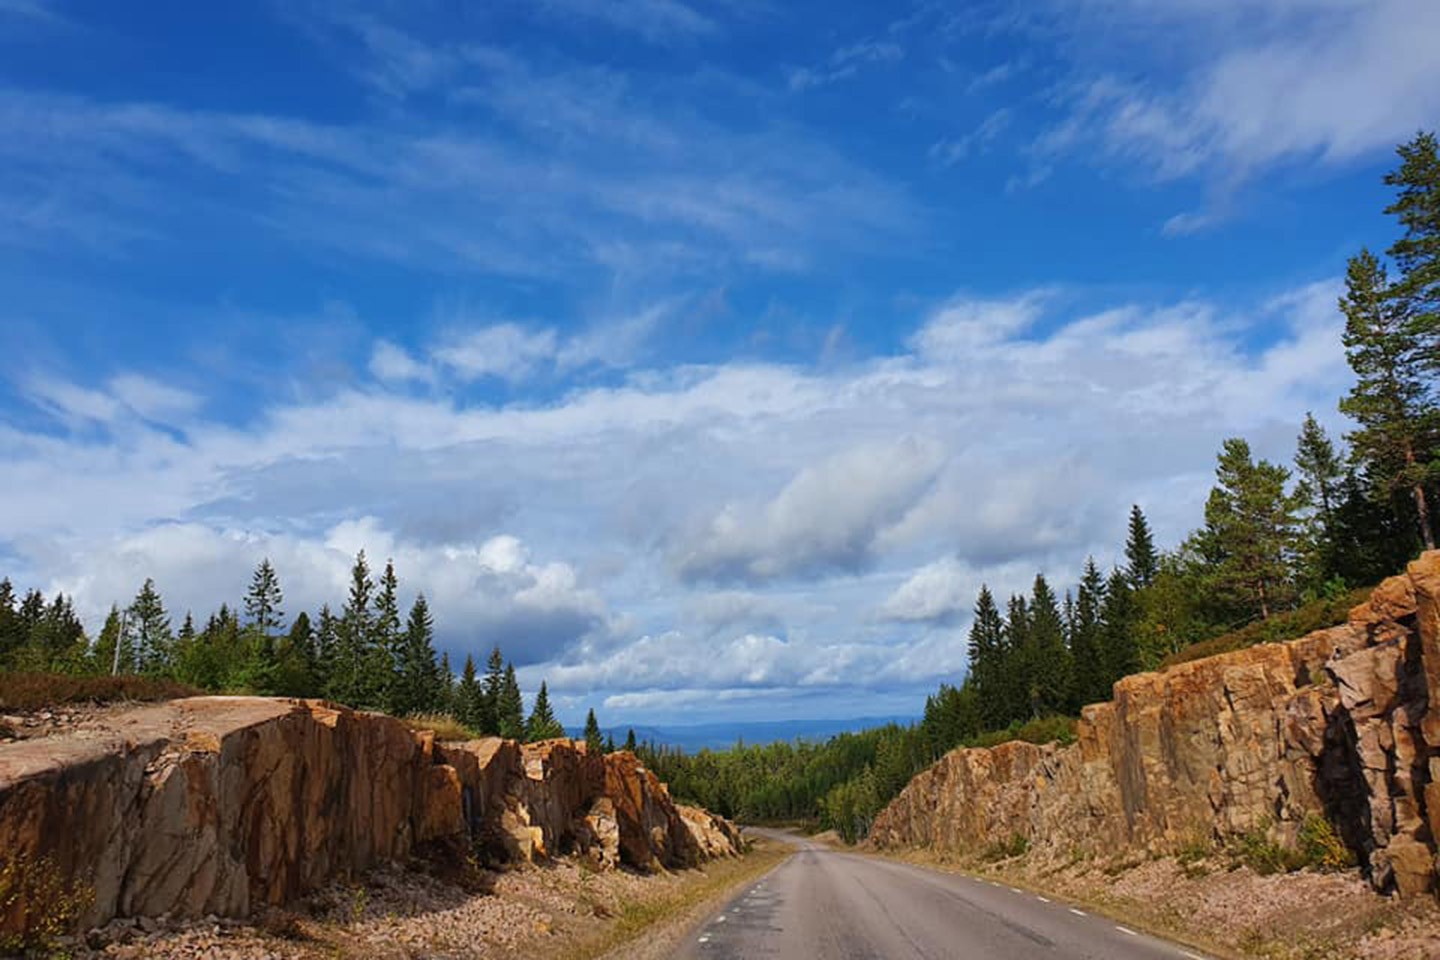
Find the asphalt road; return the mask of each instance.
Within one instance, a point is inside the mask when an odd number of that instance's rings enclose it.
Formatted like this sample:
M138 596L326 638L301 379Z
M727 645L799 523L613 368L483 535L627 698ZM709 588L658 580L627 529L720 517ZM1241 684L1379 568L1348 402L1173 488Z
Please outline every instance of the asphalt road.
M790 960L887 960L894 958L939 958L959 960L1203 960L1200 954L1129 930L1109 920L1054 901L975 878L937 872L886 860L838 851L791 836L774 835L797 844L797 852L777 868L742 892L688 936L676 957L703 960L748 960L759 958Z

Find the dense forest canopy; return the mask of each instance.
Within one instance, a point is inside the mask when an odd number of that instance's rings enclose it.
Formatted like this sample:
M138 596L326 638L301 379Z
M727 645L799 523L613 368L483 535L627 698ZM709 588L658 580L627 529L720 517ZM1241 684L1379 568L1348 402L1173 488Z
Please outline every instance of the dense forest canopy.
M1338 407L1354 427L1338 441L1311 415L1300 424L1291 466L1257 457L1244 437L1224 439L1199 528L1170 550L1160 550L1140 505L1128 517L1121 564L1106 572L1086 558L1063 593L1040 573L1027 593L1000 599L981 586L969 635L969 671L957 684L944 683L926 702L923 721L838 736L822 744L781 743L691 754L626 739L680 796L741 819L807 819L830 825L851 840L865 834L874 815L920 770L952 747L1022 737L1036 741L1068 737L1080 706L1107 698L1115 680L1230 632L1284 620L1300 609L1322 618L1351 591L1393 572L1421 549L1434 547L1440 472L1440 164L1435 135L1423 132L1398 148L1400 165L1386 177L1399 234L1383 257L1362 249L1349 262L1339 308L1345 317L1343 345L1356 380ZM480 672L472 656L456 671L434 649L434 625L423 593L406 614L399 608L397 571L388 562L377 580L361 550L343 606L287 616L280 576L267 559L258 566L240 608L223 605L199 625L188 611L177 629L155 582L147 579L126 608L113 607L93 639L75 614L71 597L17 592L9 579L0 581L0 670L33 672L130 673L173 679L207 690L321 697L405 715L444 712L477 733L534 739L563 735L542 682L528 717L513 666L495 648ZM591 710L584 733L592 747L610 749Z

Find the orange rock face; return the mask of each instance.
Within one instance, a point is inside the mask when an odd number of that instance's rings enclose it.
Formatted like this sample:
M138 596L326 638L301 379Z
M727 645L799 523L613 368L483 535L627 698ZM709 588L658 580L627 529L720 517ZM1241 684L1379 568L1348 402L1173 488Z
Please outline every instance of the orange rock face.
M880 846L925 845L964 855L1024 838L1038 856L1107 855L1130 850L1164 853L1199 839L1216 840L1264 827L1282 841L1293 840L1306 816L1319 813L1334 822L1377 888L1411 894L1437 890L1436 837L1440 837L1440 708L1429 710L1432 696L1440 703L1440 552L1434 550L1382 584L1345 624L1284 643L1259 646L1177 666L1170 671L1125 677L1115 685L1113 701L1084 708L1074 746L1007 743L993 749L956 749L918 777L876 818L870 841Z
M642 868L684 866L724 853L711 826L691 832L664 787L630 755L588 756L583 745L564 740L524 746L497 738L441 745L392 718L309 701L243 697L202 697L140 709L117 717L112 730L35 739L0 746L0 861L47 862L62 878L83 883L94 896L82 923L97 924L116 916L243 916L262 905L280 905L333 879L355 875L382 861L403 860L433 841L450 846L472 844L497 862L567 853L586 854L598 863ZM0 934L21 933L37 906L21 899L0 916Z

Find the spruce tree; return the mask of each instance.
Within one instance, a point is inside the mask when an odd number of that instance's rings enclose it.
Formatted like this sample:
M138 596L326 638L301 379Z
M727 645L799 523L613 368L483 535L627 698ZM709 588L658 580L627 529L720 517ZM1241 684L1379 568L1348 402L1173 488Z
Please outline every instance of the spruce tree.
M394 699L394 710L402 714L436 710L440 700L440 681L433 643L433 622L425 597L422 592L417 597L412 607L405 632L403 649L399 664Z
M587 752L593 755L601 755L606 752L604 739L593 708L588 711L584 731L584 739L587 746Z
M128 642L128 635L122 631L122 616L118 606L112 605L100 632L93 652L94 668L97 673L105 674L134 672L133 655Z
M324 696L329 694L333 674L337 666L339 622L326 603L321 608L314 636L315 664L315 680L316 694Z
M488 658L482 697L477 718L478 729L486 735L495 736L500 735L500 721L499 706L505 683L504 661L498 644L492 650Z
M1103 687L1106 692L1102 699L1109 699L1109 690L1115 681L1136 671L1139 666L1139 653L1136 632L1139 611L1128 575L1117 569L1112 572L1105 587L1101 610L1101 656L1104 667Z
M403 646L398 594L398 581L392 561L387 561L375 599L373 633L367 654L365 686L369 702L391 708L398 679L398 666Z
M1291 599L1293 581L1290 563L1294 547L1297 501L1286 489L1289 471L1265 460L1253 461L1248 443L1239 437L1224 440L1216 471L1217 484L1211 493L1205 508L1205 527L1221 555L1215 574L1215 584L1222 593L1235 598L1261 619L1267 619Z
M1110 679L1103 652L1103 630L1102 611L1105 595L1105 582L1092 556L1086 559L1078 589L1071 638L1071 651L1074 664L1075 696L1072 702L1074 708L1109 699Z
M474 660L472 655L467 654L455 695L455 716L462 724L484 735L492 735L489 731L485 730L480 723L480 714L483 696L483 691L477 678Z
M565 737L565 731L555 717L550 704L546 684L542 681L534 703L531 715L525 727L525 738L529 742Z
M173 638L168 617L153 579L147 578L128 610L125 620L128 642L133 650L138 672L150 675L165 675L171 668Z
M1297 443L1295 462L1298 480L1295 491L1297 501L1306 514L1302 524L1302 561L1309 582L1316 588L1338 573L1339 561L1337 555L1340 545L1336 539L1336 512L1341 501L1345 472L1344 464L1323 428L1311 414L1307 413Z
M526 735L523 698L518 683L513 665L507 662L497 703L497 723L499 736L509 739L523 740Z
M302 611L295 618L279 649L278 658L279 662L275 685L277 692L287 696L306 697L317 695L317 685L318 657L316 635L307 612Z
M283 602L283 593L276 573L268 558L264 558L255 570L250 587L245 599L245 608L250 625L266 636L273 636L283 625L284 616L281 606Z
M1065 646L1063 627L1056 597L1043 575L1036 575L1030 604L1029 651L1027 658L1030 668L1028 696L1030 713L1037 717L1065 712L1069 705L1073 686L1073 667L1070 652Z
M969 665L969 680L974 686L980 701L980 708L985 723L992 728L1002 727L1009 722L1008 707L1004 691L1005 679L1005 625L988 586L982 584L974 610L974 618L968 639Z
M635 730L629 727L623 749L628 752L634 754L638 748Z
M1357 378L1352 390L1340 403L1340 410L1359 425L1348 437L1353 456L1366 467L1365 472L1378 482L1381 500L1401 490L1413 500L1418 534L1426 549L1434 549L1435 540L1426 485L1437 476L1433 460L1437 431L1437 411L1427 373L1424 343L1407 313L1406 301L1392 296L1387 271L1367 249L1349 261L1345 294L1338 303L1347 320L1344 335L1347 359Z
M367 706L366 670L372 661L370 653L374 631L371 601L374 588L363 548L358 553L352 569L349 596L337 625L335 658L330 675L327 696L351 706Z
M1129 521L1127 540L1125 551L1127 562L1126 572L1134 586L1141 588L1147 586L1153 581L1159 570L1159 557L1148 522L1139 505L1132 505Z
M440 680L439 694L440 701L437 707L437 712L453 714L455 707L455 680L447 652L443 652L441 656L439 672Z
M1003 713L997 728L1031 717L1032 692L1034 688L1035 665L1033 661L1033 647L1030 641L1030 615L1026 599L1023 595L1012 595L1008 603L1004 625L999 690Z

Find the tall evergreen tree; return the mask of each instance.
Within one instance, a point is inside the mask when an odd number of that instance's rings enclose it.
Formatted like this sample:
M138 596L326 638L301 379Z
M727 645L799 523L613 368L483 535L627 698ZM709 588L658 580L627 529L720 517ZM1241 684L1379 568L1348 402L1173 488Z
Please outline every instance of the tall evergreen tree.
M277 693L288 696L314 696L318 691L318 658L316 634L308 614L302 610L295 618L278 651L278 665L274 683Z
M167 674L171 668L173 638L168 617L153 579L147 578L128 610L125 622L128 643L134 652L136 670L142 673L153 675Z
M1110 679L1103 652L1103 625L1101 611L1105 593L1105 582L1092 556L1086 559L1078 589L1071 635L1071 651L1074 664L1074 685L1075 695L1071 705L1076 709L1086 704L1108 700L1110 691Z
M1432 462L1437 432L1437 411L1427 377L1423 341L1407 313L1406 300L1392 297L1387 271L1367 249L1348 262L1345 294L1338 303L1347 320L1344 335L1347 359L1357 379L1349 394L1340 401L1340 409L1359 425L1348 437L1354 457L1366 467L1365 472L1377 481L1381 500L1403 490L1413 501L1419 537L1427 549L1434 549L1435 540L1426 485L1436 477L1436 466Z
M480 715L483 697L483 690L478 680L473 656L467 654L455 695L455 715L462 724L484 735L491 734L481 726Z
M440 701L437 707L438 711L444 713L453 713L455 709L455 680L448 653L444 651L441 655L439 672L440 676Z
M542 681L535 699L531 715L526 725L525 735L526 741L533 742L564 737L565 731L556 718L550 703L546 684Z
M272 636L283 627L284 614L281 608L283 594L278 577L269 559L264 558L254 572L250 587L245 598L245 608L249 624L265 636Z
M393 689L397 679L399 661L403 653L404 636L402 632L398 595L398 581L392 561L387 560L376 595L374 609L373 634L367 652L365 684L368 699L372 704L389 706L393 697Z
M1024 595L1012 595L1008 602L1004 625L1000 679L998 692L1003 709L1002 719L996 727L1002 727L1013 721L1022 720L1031 716L1031 694L1034 684L1033 646L1030 642L1030 613Z
M1399 269L1399 277L1388 293L1390 299L1396 302L1415 340L1420 368L1428 372L1432 386L1440 376L1440 150L1434 132L1422 132L1409 142L1397 147L1401 165L1385 177L1386 185L1397 188L1396 200L1384 212L1396 217L1405 232L1387 252Z
M513 665L507 663L497 704L497 723L499 736L510 739L523 740L526 735L523 700Z
M479 712L477 716L478 729L484 734L494 736L500 735L500 720L499 707L505 682L504 661L498 644L492 650L487 661L482 698L479 704Z
M1301 527L1301 560L1307 580L1315 588L1339 573L1339 559L1337 555L1341 545L1336 540L1336 512L1341 502L1345 471L1344 462L1322 427L1308 411L1297 442L1295 461L1298 480L1295 491L1297 502L1305 514Z
M1127 574L1117 569L1112 572L1106 584L1101 609L1101 654L1105 669L1103 686L1106 692L1104 699L1108 699L1109 688L1117 679L1135 672L1139 665L1139 654L1136 632L1138 613L1134 590Z
M409 614L392 702L392 711L402 714L436 710L440 700L440 681L433 643L433 622L425 597L422 592L417 597Z
M1221 554L1215 573L1215 586L1224 593L1235 598L1261 619L1266 619L1290 598L1293 584L1290 562L1294 546L1296 499L1285 490L1289 471L1265 460L1253 461L1248 443L1239 437L1225 440L1217 463L1216 482L1205 507L1206 529Z
M976 604L968 642L969 658L969 679L978 694L983 719L989 725L1002 726L1009 721L1007 704L1004 692L1005 625L988 586L982 585Z
M335 658L330 672L327 696L351 706L372 706L367 700L366 670L372 661L370 654L374 632L371 604L374 587L363 548L358 553L352 569L349 595L337 625Z
M1063 627L1056 597L1043 575L1036 575L1030 606L1029 652L1026 658L1030 666L1029 708L1032 715L1037 717L1064 712L1069 705L1073 687L1073 667L1070 652L1065 645Z
M314 635L315 663L315 677L317 693L325 694L330 688L339 653L338 646L339 623L327 603L321 607Z
M627 734L623 749L631 753L635 753L638 747L635 732L633 728L628 728Z
M122 630L122 615L117 605L112 605L97 639L93 654L95 671L102 674L123 673L134 672L133 652L130 648L128 633Z
M1125 552L1127 563L1126 572L1134 586L1141 588L1148 586L1152 582L1159 571L1159 557L1148 521L1139 505L1132 505L1129 521Z
M584 731L584 738L587 748L587 753L594 755L601 755L606 752L603 736L595 714L593 708L588 711Z

